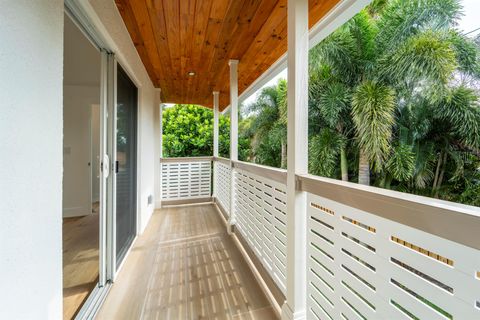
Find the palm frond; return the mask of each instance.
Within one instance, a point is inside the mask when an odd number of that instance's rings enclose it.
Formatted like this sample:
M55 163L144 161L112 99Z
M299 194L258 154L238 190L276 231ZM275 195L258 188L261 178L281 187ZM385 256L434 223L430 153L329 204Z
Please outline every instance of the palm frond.
M394 123L395 101L395 94L393 88L371 81L366 81L358 86L353 95L352 104L352 115L356 130L360 148L362 149L378 171L389 153L391 149L390 141L392 136L392 127Z
M380 51L395 51L397 46L410 37L415 36L426 29L443 30L454 27L462 15L462 7L459 0L391 0L383 9L381 17L378 23L379 28L378 43Z
M288 110L287 105L288 102L287 97L287 93L288 89L287 82L285 79L281 79L278 81L277 88L277 101L279 112L279 120L278 120L281 124L286 125L287 123L287 114Z
M445 41L445 34L429 30L412 37L408 39L396 50L383 56L380 60L380 64L378 72L381 79L390 83L400 82L405 80L420 83L423 81L427 81L437 89L441 89L448 81L451 77L453 72L457 66L457 62L455 53L449 43Z
M309 172L313 174L328 177L335 177L335 173L339 166L339 162L340 148L345 145L345 141L341 135L330 129L324 127L319 134L311 138L309 142Z
M348 107L350 102L350 93L347 87L340 83L330 83L323 89L319 96L318 103L318 107L321 115L325 121L331 128L335 128L341 117L341 113L345 111Z
M328 65L332 73L341 78L346 79L350 79L357 76L358 72L358 53L356 49L356 44L354 39L346 26L342 26L309 51L309 67L311 72L319 68L323 65Z
M480 76L480 52L479 48L475 42L471 39L465 36L454 30L452 30L447 33L447 41L449 41L455 53L458 65L460 71L469 75L479 78Z
M393 149L387 162L386 167L388 171L397 181L404 182L408 180L413 177L415 166L415 156L410 146L404 144L400 144Z
M415 188L425 189L432 181L434 176L434 171L433 173L436 158L435 156L436 154L434 150L434 144L430 142L424 143L417 143L414 150L415 154L415 168L413 177L413 181Z
M450 89L444 100L439 106L436 115L436 117L449 122L453 131L455 132L463 143L474 148L480 148L480 108L477 93L472 89L462 86Z

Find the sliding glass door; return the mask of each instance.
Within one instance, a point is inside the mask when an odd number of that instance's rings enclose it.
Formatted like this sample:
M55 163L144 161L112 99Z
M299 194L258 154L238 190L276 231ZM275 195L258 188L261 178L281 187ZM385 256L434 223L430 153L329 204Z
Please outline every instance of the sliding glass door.
M95 217L97 225L93 225L94 235L89 234L80 238L95 242L89 250L88 257L92 256L94 252L98 252L97 265L98 272L91 277L96 284L81 308L73 310L72 314L76 313L76 319L92 319L104 299L113 280L119 265L124 259L136 235L136 225L137 203L136 199L137 173L137 88L117 62L114 54L97 30L93 28L88 15L77 0L65 0L66 30L71 25L72 36L67 30L66 35L72 46L66 42L67 70L72 70L71 75L83 74L95 69L97 73L94 80L98 82L97 99L91 102L86 100L92 95L85 94L93 90L90 86L70 100L77 102L71 110L78 113L80 109L77 104L85 104L90 111L92 103L98 108L97 135L95 139L97 156L84 162L84 165L97 168L93 174L89 174L97 185L98 199L95 205L97 212L93 213L88 209L88 214ZM98 50L95 65L91 62L80 64L78 60L78 44L80 40L94 46ZM71 116L73 125L68 126L74 133L79 124L79 119L76 113ZM64 147L65 158L77 150L71 144ZM85 266L78 271L72 273L72 279L78 282L78 273L86 271ZM71 256L81 258L86 254L76 254L72 251ZM78 246L79 240L74 239L69 242ZM89 58L96 54L91 54L81 58ZM70 65L78 67L68 69ZM69 247L64 244L64 251ZM78 291L78 284L73 291ZM66 76L66 80L73 79ZM71 269L70 263L66 266ZM68 281L68 277L62 277Z
M137 155L136 151L137 147L137 89L124 70L117 64L117 76L116 135L116 160L115 164L116 180L116 265L118 266L124 258L136 234L136 177L137 165L136 161Z

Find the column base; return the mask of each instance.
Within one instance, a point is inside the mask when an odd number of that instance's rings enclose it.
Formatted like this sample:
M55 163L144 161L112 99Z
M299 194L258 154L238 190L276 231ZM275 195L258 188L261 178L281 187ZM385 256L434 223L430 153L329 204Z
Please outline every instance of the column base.
M304 310L293 312L291 308L288 304L289 303L285 302L282 307L282 312L281 319L284 320L306 320L306 311Z
M235 221L234 219L229 219L228 222L227 233L230 235L234 233Z

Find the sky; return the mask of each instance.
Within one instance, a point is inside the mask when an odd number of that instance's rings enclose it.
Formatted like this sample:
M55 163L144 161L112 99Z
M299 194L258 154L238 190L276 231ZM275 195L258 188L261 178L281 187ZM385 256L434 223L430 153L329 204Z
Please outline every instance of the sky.
M462 0L461 2L464 8L463 9L464 15L459 22L458 28L465 33L472 37L476 35L480 34L480 0ZM262 88L270 86L276 84L280 78L287 79L287 68L280 72L280 73L249 97L242 102L246 106L254 102L258 94L261 92Z
M278 75L273 78L262 87L249 97L243 101L243 105L246 106L254 102L256 98L256 97L261 91L264 87L266 87L274 85L278 82L278 80L282 78L285 79L287 78L287 74L288 74L286 67L283 71L281 71Z
M468 36L474 36L479 34L480 32L480 0L463 0L461 2L464 8L464 15L459 23L459 29L465 32L465 33L469 33ZM479 29L473 33L472 31L476 29Z

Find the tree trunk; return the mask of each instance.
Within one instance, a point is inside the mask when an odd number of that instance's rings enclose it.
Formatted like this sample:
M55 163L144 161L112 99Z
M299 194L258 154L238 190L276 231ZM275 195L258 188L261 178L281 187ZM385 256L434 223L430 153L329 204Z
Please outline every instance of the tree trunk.
M391 189L391 188L392 177L391 176L387 176L385 182L384 188L387 189Z
M361 184L366 185L370 185L370 174L369 161L367 156L366 155L363 150L360 150L359 159L359 164L358 183Z
M341 177L343 181L348 181L348 165L345 147L343 147L340 149L340 153L341 171Z
M445 152L444 151L442 162L442 167L437 183L435 190L434 197L437 198L438 198L439 190L442 184L446 166L447 157L447 153Z
M281 168L286 169L287 165L287 147L286 142L282 140L281 147Z
M432 188L432 195L434 195L438 182L439 177L440 169L442 165L443 155L443 151L441 151L439 157L437 164L437 165L436 169L433 183Z

